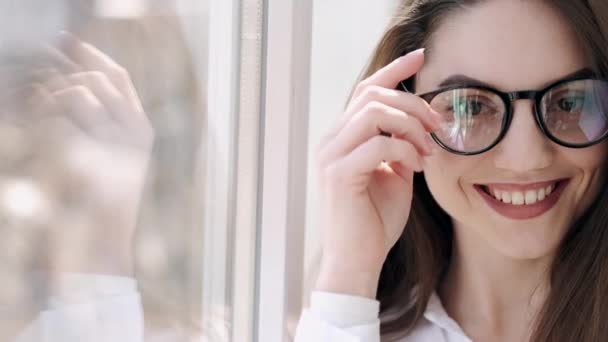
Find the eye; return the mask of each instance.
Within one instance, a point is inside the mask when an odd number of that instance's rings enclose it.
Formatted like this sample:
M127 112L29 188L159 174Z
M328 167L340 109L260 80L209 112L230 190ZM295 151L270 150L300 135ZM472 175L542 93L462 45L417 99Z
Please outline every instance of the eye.
M472 100L466 100L459 104L458 109L459 112L471 115L477 115L481 113L484 105L481 102Z
M569 96L558 99L556 104L559 110L567 112L577 112L582 111L584 104L585 100L584 96Z
M503 102L500 97L492 92L481 89L471 88L457 88L450 89L440 93L433 98L430 103L431 107L443 115L444 118L449 121L467 119L470 123L477 122L485 122L485 120L495 120L504 113L504 107Z
M572 114L581 113L584 109L587 98L586 97L587 93L583 90L579 91L571 90L555 93L547 99L547 103L546 108L549 112L558 113L570 113Z
M489 106L481 97L476 96L474 97L468 97L464 98L456 99L452 102L452 106L448 110L453 112L459 116L476 116L482 114L491 113L493 112L492 107L494 106Z

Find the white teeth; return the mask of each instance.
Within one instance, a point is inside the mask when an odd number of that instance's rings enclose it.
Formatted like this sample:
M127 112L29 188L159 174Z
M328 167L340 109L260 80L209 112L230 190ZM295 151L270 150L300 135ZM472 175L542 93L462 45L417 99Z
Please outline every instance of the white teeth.
M545 199L546 193L545 189L543 188L538 190L537 197L538 201L541 201Z
M533 204L537 202L537 191L533 190L527 190L525 194L525 203L526 205Z
M494 189L494 197L499 200L502 200L502 195L500 191L496 189Z
M519 206L520 205L531 205L543 200L549 196L555 188L555 183L544 188L539 189L535 190L519 191L507 191L495 189L486 188L487 191L494 196L494 198L505 203Z
M525 200L524 195L522 192L517 192L517 191L511 193L511 204L516 205L523 205Z

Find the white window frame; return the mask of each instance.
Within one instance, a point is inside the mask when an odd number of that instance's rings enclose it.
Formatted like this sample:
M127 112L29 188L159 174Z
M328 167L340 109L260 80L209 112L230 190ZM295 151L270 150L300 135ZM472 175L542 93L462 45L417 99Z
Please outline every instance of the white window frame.
M281 342L289 340L288 328L293 328L299 317L302 308L301 297L303 274L304 239L306 205L306 185L310 62L312 31L312 0L266 0L266 45L263 122L264 128L262 186L262 203L259 230L258 267L259 273L257 306L257 342Z
M293 328L301 312L306 198L307 149L312 12L312 0L210 0L209 25L208 104L206 145L201 150L206 198L203 251L203 318L224 316L230 320L230 341L280 342L289 340L288 327Z
M208 47L208 83L206 95L207 105L206 129L203 135L199 159L200 163L198 171L202 178L202 188L205 193L204 208L202 279L202 324L203 330L217 326L219 320L226 319L231 320L233 316L231 293L233 288L232 265L235 207L236 141L237 129L239 69L240 54L239 33L240 18L238 17L240 0L209 0Z
M240 25L240 82L237 172L236 179L236 213L234 245L232 310L232 341L253 341L255 314L255 299L256 261L258 210L260 201L259 190L261 189L259 172L261 164L260 152L261 138L261 124L263 50L264 0L241 0Z

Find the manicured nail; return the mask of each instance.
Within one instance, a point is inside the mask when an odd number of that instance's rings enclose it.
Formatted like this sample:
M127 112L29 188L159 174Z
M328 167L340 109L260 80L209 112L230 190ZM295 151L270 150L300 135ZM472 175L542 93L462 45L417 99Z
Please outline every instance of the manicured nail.
M410 56L420 55L424 55L425 48L419 48L421 49L414 50L410 52L400 56L398 59L406 59L412 57Z
M425 50L425 48L420 48L418 49L413 51L409 54L424 54Z

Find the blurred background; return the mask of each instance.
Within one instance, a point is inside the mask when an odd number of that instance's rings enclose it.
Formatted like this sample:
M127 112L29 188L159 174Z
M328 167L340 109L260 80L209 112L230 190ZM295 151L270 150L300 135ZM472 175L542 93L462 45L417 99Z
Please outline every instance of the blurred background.
M267 65L265 48L279 32L264 31L282 7L272 0L0 0L0 263L0 341L13 341L46 307L47 300L62 284L62 274L102 274L135 278L141 295L147 337L152 341L257 341L262 329L275 329L289 341L289 321L270 327L259 316L265 301L263 287L283 283L287 293L296 292L298 310L305 304L319 253L319 233L316 228L316 184L313 153L318 140L340 113L349 94L390 17L398 0L360 1L332 0L302 1L298 6L309 7L307 49L300 61L309 76L306 90L292 95L307 103L303 146L307 154L283 158L298 158L307 169L305 178L288 180L306 185L295 196L304 199L297 209L303 213L301 227L266 225L265 210L278 210L264 185L266 141L274 134L264 110L275 98L265 89L272 80L273 65ZM267 265L262 248L273 249L262 242L264 236L299 237L297 267ZM276 246L289 256L288 242L279 239ZM291 292L292 278L299 283ZM300 42L291 40L295 52ZM279 53L276 58L293 58Z
M97 267L101 273L135 274L144 299L146 322L154 329L165 329L201 322L202 266L202 242L204 198L198 172L206 118L207 56L203 52L207 47L208 5L205 1L159 1L137 0L121 1L65 0L1 0L0 5L1 112L0 117L0 217L2 221L0 247L2 267L0 301L12 314L18 306L26 318L36 311L39 300L51 291L51 279L40 276L41 271L55 267L67 271L96 271L83 268L85 264L108 263ZM61 31L68 31L82 41L89 43L128 72L147 118L131 127L110 128L112 136L103 136L92 127L104 125L104 118L81 124L79 116L88 111L73 95L64 96L56 110L44 96L61 90L60 79L69 77L61 58L70 42L61 35ZM138 113L125 112L113 114L132 116ZM133 254L132 258L119 256L122 252ZM108 116L95 111L89 115ZM60 123L62 115L68 124Z

